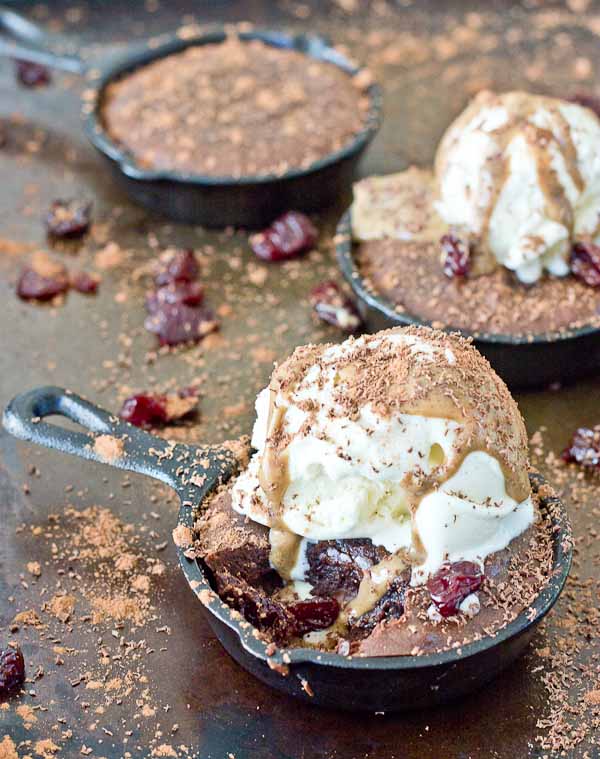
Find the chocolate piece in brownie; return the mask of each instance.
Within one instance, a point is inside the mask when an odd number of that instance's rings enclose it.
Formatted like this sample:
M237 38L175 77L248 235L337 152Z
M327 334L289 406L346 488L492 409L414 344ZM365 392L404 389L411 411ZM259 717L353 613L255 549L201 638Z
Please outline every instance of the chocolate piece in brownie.
M356 595L363 576L363 571L380 562L389 553L381 546L375 546L369 538L363 539L332 540L309 544L306 553L309 568L306 578L312 585L316 595L330 596L340 593L345 601Z

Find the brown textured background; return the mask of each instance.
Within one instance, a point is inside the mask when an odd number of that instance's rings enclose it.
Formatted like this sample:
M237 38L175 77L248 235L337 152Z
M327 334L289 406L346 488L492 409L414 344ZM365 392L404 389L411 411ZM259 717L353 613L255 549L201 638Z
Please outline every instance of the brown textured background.
M42 666L45 675L26 687L30 693L0 708L0 741L6 734L14 741L19 757L43 755L46 738L54 741L58 756L193 755L208 759L326 759L417 759L545 756L535 738L546 731L535 724L552 713L544 680L551 665L532 652L564 646L586 670L569 694L575 713L560 709L585 736L564 755L598 757L598 747L590 744L592 714L578 711L582 689L598 688L598 638L577 637L581 619L598 619L598 550L595 546L595 482L571 506L583 559L557 613L527 656L486 690L452 707L402 716L354 715L312 709L272 692L234 664L216 643L179 571L169 538L178 505L147 481L18 443L0 432L0 603L1 643L16 639L23 647L31 676ZM85 139L80 126L79 97L84 85L75 78L57 74L51 87L27 91L16 86L11 64L0 60L0 125L6 138L0 156L0 407L22 389L49 383L66 386L115 411L128 391L201 383L203 395L198 423L173 433L198 442L216 442L251 430L254 395L267 380L273 360L283 358L294 345L311 340L340 339L339 333L315 323L305 298L313 283L335 274L329 237L340 209L322 215L320 253L282 267L255 266L244 234L215 233L154 218L128 202ZM19 5L34 18L84 44L86 56L96 60L124 49L128 42L193 22L252 20L257 25L317 30L371 65L385 92L385 125L364 162L362 173L387 172L431 161L436 143L452 115L481 87L524 87L561 96L579 90L598 91L600 3L486 2L281 1L104 3L55 1L48 6ZM92 583L94 572L45 537L48 515L94 504L108 508L132 526L144 551L166 563L166 573L151 582L152 618L137 630L86 620L86 602L78 594ZM144 266L158 250L170 244L194 246L201 257L208 302L221 312L222 333L199 347L169 355L155 354L153 338L143 330ZM83 244L55 254L70 267L98 270L104 278L96 299L72 293L61 308L42 307L21 302L13 295L16 276L30 249L48 248L40 218L53 198L81 195L94 199L95 228ZM544 425L545 451L559 451L576 425L600 421L600 382L591 380L574 387L517 396L531 433ZM85 684L103 678L98 650L105 645L112 654L103 679L132 672L132 691L118 703ZM71 622L63 625L43 611L43 602L63 588L79 598ZM49 627L8 632L15 612L34 608ZM115 267L101 270L96 253L112 240L122 248ZM74 650L56 667L52 640ZM39 560L43 575L36 581L27 573L26 563ZM32 706L37 721L27 726L18 705ZM581 615L578 606L586 594L597 611ZM62 545L68 544L70 526L64 523ZM136 650L128 641L146 641Z

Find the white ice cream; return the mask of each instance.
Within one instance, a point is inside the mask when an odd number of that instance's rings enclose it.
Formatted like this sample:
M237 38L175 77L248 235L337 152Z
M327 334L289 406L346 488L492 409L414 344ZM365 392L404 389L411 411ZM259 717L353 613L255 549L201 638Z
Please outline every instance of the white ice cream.
M533 522L533 506L529 500L519 504L506 495L503 472L495 457L480 451L469 454L455 474L443 486L423 497L413 517L408 504L407 477L419 469L427 475L437 466L450 468L458 453L454 446L460 423L454 420L399 413L389 418L381 417L367 404L356 419L326 413L333 403L332 388L339 379L334 358L352 351L352 342L327 348L325 377L320 377L320 367L312 366L293 392L289 402L279 396L276 405L286 404L284 429L292 438L287 450L289 482L282 499L282 520L288 530L311 541L365 537L393 552L413 548L413 528L427 553L427 560L414 574L414 581L422 581L446 560L465 559L482 562L488 554L502 549ZM233 509L269 526L267 502L258 479L260 460L265 446L269 403L268 390L261 391L256 402L257 417L251 442L256 452L247 469L237 480L232 491ZM416 362L445 361L450 368L456 361L451 349L435 354L431 345L408 336L388 333L387 340L408 342ZM297 405L304 400L317 398L320 410L308 434L297 435L308 414ZM302 579L302 569L295 568L293 579ZM365 344L362 337L354 345Z
M454 562L464 560L482 564L485 557L504 548L534 522L534 508L531 499L518 503L506 493L503 473L496 459L484 452L476 451L468 455L455 475L450 478L436 491L423 498L415 514L415 525L427 554L427 560L413 571L413 582L423 581L445 561Z
M485 91L477 97L447 130L440 144L436 158L436 174L438 193L437 211L445 222L470 236L502 265L515 272L524 283L535 282L545 270L559 277L569 273L569 254L574 240L588 236L598 242L600 211L600 121L591 110L565 101L515 92L496 96Z

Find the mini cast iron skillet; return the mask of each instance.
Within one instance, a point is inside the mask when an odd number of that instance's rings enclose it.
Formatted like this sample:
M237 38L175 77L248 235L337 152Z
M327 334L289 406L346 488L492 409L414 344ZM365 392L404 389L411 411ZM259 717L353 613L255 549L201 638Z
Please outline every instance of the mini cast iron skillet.
M475 346L489 361L495 370L511 388L543 387L558 381L568 382L600 372L600 328L590 326L564 332L553 332L519 336L506 334L478 332L471 333L457 328L448 327L448 331L458 332L467 337L473 337ZM369 289L362 277L355 259L351 225L351 213L349 209L342 217L337 227L336 242L337 260L343 274L357 296L361 313L369 330L373 332L396 326L421 325L432 326L431 322L407 313L399 313L393 302Z
M370 108L365 128L344 148L321 159L306 169L293 169L282 175L249 176L240 178L180 174L165 170L152 170L137 166L132 156L114 142L104 128L101 117L102 93L108 84L142 66L191 46L222 42L226 37L225 29L218 28L196 37L182 39L174 33L154 38L117 60L91 65L77 55L67 55L56 51L66 44L14 12L0 7L0 28L17 42L0 39L0 54L32 61L62 70L86 76L95 95L84 120L87 137L102 155L134 201L173 219L213 227L235 226L256 227L266 226L281 212L291 210L315 211L333 204L348 192L360 157L378 130L381 118L381 91L374 83L366 91L370 99ZM296 50L312 58L330 63L351 75L360 70L321 37L272 31L239 31L241 40L259 40L274 47Z
M496 636L466 645L461 650L421 656L349 658L304 648L271 651L255 634L254 630L212 592L203 567L196 561L186 557L184 549L178 548L179 560L188 583L207 611L210 625L223 646L236 661L262 681L285 693L319 705L352 710L373 711L391 711L430 706L455 699L485 684L516 659L526 647L538 624L558 598L568 575L572 554L569 525L563 505L557 501L558 515L553 521L554 573L547 587L538 595L531 609L523 613ZM236 462L230 451L224 448L198 447L168 442L121 421L68 391L53 387L44 387L19 395L6 408L3 419L5 428L16 437L71 454L150 476L167 484L175 490L181 501L178 524L193 527L195 509L214 488L236 473ZM99 435L111 435L123 440L123 451L121 457L108 461L100 456L93 443ZM86 432L71 431L43 421L46 416L63 416L81 425ZM531 482L539 487L544 480L537 474Z

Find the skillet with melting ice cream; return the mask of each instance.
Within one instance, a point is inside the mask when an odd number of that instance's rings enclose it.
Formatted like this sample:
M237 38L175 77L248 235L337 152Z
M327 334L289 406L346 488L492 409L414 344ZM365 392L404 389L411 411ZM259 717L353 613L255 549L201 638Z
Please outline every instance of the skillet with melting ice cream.
M548 523L552 557L552 571L537 597L511 621L493 632L448 649L422 647L421 654L388 655L401 649L401 643L388 635L381 641L381 625L351 655L305 646L301 642L276 644L220 599L211 584L215 577L207 563L198 559L193 547L194 527L210 509L228 481L238 473L238 462L233 447L195 447L166 441L126 424L69 392L55 388L44 388L20 395L9 404L4 415L5 428L15 436L93 460L148 475L167 483L176 491L182 502L175 536L180 562L188 583L208 613L208 620L225 648L243 666L265 682L288 693L319 704L350 709L379 710L402 709L449 701L487 682L522 652L540 620L556 601L566 579L571 559L570 531L563 506L539 476L531 475L531 484L540 509ZM498 426L498 447L509 471L510 461L523 447L517 422L517 434L509 432L516 446L511 452ZM77 432L44 422L45 416L62 415L83 426L87 432ZM509 489L519 499L529 487L519 472ZM279 513L271 504L276 528L286 527L285 509ZM499 408L490 413L480 406L480 413L502 414ZM419 529L428 542L427 529ZM459 371L467 371L459 360ZM363 390L372 397L372 388ZM497 399L490 398L491 409ZM268 530L257 523L257 529Z
M342 271L357 295L370 330L391 326L417 324L456 329L474 338L479 349L511 387L536 386L583 376L600 370L598 346L600 339L600 163L596 147L600 134L600 120L594 111L577 103L520 92L497 94L482 91L447 129L439 145L433 171L413 167L400 173L364 179L354 186L354 205L338 225L337 252Z

